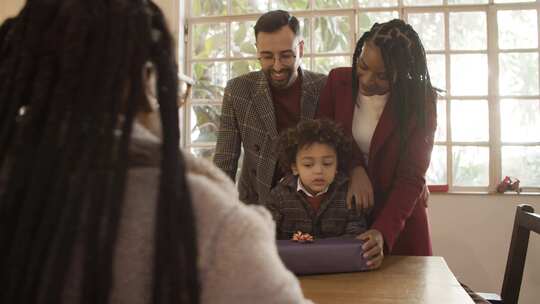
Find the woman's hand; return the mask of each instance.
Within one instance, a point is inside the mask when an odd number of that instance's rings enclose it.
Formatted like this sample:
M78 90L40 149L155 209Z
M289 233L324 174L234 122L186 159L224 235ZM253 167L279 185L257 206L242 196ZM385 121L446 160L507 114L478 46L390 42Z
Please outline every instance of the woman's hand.
M382 235L377 229L371 229L359 235L357 238L365 242L362 246L363 252L363 257L367 259L367 264L368 268L372 270L380 267L382 263L384 256L383 247L384 249L384 239Z
M347 192L347 198L346 200L347 206L350 210L352 207L352 200L354 195L355 199L356 207L358 211L365 211L373 206L374 202L373 194L373 190L371 182L365 170L362 166L357 166L352 170L351 175Z

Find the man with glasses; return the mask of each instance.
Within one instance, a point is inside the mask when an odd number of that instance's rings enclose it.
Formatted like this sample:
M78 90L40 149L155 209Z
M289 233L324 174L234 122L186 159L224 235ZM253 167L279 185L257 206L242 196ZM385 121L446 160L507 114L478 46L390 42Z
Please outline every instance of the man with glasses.
M242 145L244 154L238 187L241 200L249 204L256 204L265 200L271 189L283 174L280 169L276 167L277 159L274 148L275 141L280 131L294 126L302 119L313 119L318 107L319 93L326 81L326 76L305 70L300 67L305 42L301 39L298 19L285 11L277 10L266 13L259 18L254 28L258 58L261 66L261 70L240 76L229 81L225 89L220 126L218 133L214 163L235 181Z

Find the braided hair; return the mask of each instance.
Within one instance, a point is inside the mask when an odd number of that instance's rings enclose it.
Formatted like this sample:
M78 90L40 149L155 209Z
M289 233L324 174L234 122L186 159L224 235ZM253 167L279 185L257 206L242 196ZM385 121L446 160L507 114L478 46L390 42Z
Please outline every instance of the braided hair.
M409 121L414 115L421 126L426 126L426 103L435 101L435 90L432 86L427 66L425 50L417 33L410 25L399 19L395 19L385 23L375 23L370 30L364 33L357 43L354 53L352 66L353 102L356 103L358 92L358 79L356 70L363 47L366 42L371 42L380 49L385 66L386 78L389 79L391 92L389 101L393 106L398 122L400 138L400 145L402 153L406 142L406 132Z
M200 291L196 264L197 256L195 224L190 195L186 183L184 160L178 152L179 140L177 105L177 69L172 38L158 7L149 0L70 0L29 0L8 28L9 32L0 42L0 232L0 303L60 303L75 245L82 240L82 271L80 303L108 303L112 285L113 256L122 209L128 166L128 151L135 115L147 105L142 74L146 62L153 62L157 71L158 100L163 131L160 184L157 198L153 272L152 303L198 303Z

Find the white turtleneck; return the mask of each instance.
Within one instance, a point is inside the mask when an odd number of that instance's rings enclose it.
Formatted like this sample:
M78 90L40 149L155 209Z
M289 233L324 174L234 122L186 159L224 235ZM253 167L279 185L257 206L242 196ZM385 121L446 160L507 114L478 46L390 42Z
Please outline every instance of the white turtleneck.
M369 157L369 152L372 138L389 96L389 93L382 95L365 96L361 94L358 95L354 112L352 124L352 133L355 141L360 149L367 164Z

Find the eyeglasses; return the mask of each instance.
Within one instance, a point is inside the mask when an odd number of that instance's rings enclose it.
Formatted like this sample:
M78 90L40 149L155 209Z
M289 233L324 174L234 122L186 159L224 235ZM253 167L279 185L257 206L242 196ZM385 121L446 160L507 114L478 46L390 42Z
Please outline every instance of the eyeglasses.
M289 66L294 64L294 62L297 56L293 54L286 53L286 54L279 55L277 58L278 58L279 62L283 65ZM267 65L272 65L275 63L275 59L274 55L268 54L266 54L258 58L262 65L269 66Z

